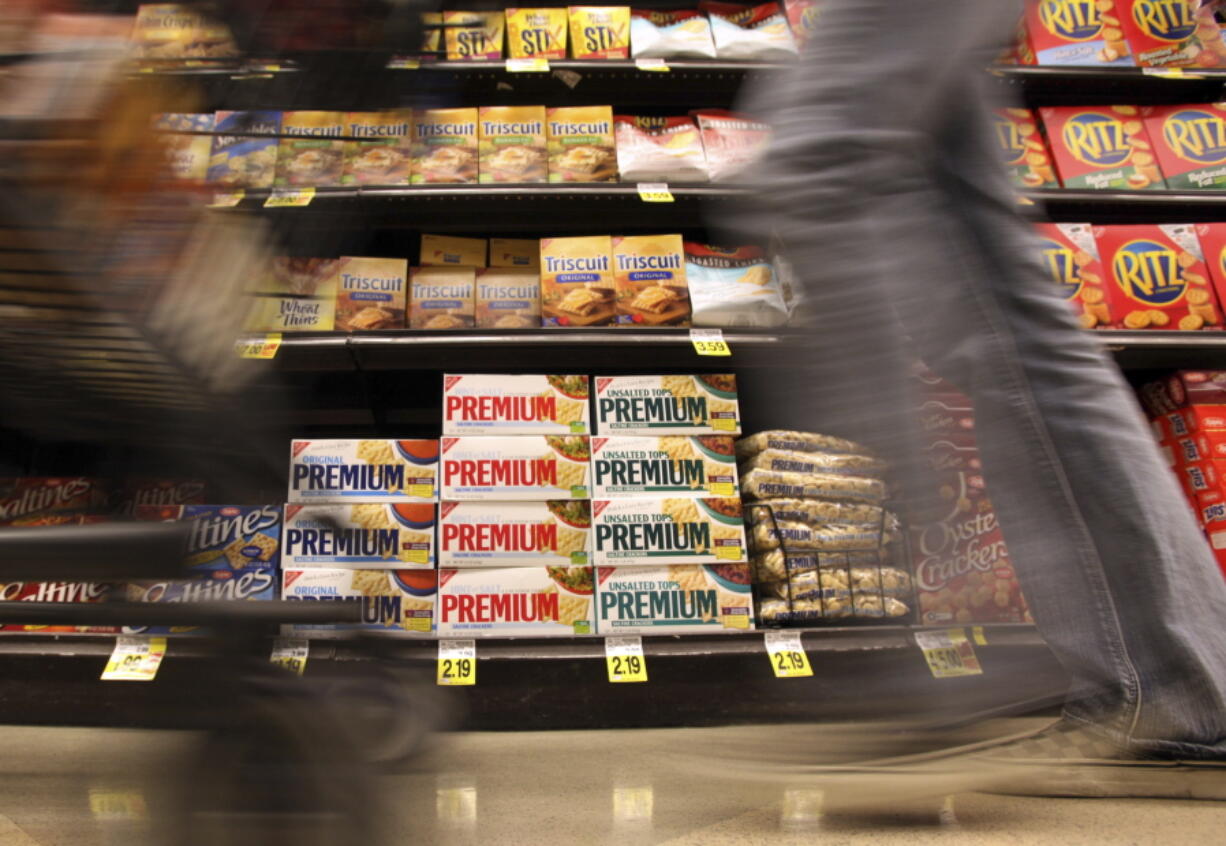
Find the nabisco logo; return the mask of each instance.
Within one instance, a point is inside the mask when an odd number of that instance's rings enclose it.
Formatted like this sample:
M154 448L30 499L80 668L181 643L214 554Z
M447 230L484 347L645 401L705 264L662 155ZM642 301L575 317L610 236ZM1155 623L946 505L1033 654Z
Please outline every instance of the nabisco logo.
M23 480L19 482L20 488L16 495L0 500L0 521L11 520L44 511L67 510L74 507L82 507L88 504L88 497L94 487L93 480L85 478L66 479Z
M916 567L917 587L921 590L934 591L944 587L956 579L973 571L989 572L1007 559L1007 549L999 531L999 524L995 514L990 511L971 516L961 521L946 521L930 524L917 532L917 549L920 559Z

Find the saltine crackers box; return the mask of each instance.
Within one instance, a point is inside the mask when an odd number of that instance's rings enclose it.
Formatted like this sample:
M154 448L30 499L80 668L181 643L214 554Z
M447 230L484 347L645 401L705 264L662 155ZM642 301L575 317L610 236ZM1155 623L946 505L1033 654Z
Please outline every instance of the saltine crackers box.
M359 257L342 257L337 272L337 296L335 314L335 329L342 331L403 328L406 322L407 276L407 263L406 259Z
M1137 107L1129 105L1094 107L1043 107L1040 111L1062 183L1064 188L1108 190L1146 190L1163 189L1165 185L1153 152L1153 147Z
M344 133L347 113L320 111L287 111L282 114L281 131L282 136L279 141L275 185L281 187L324 187L340 185L344 168L344 159L347 143L339 139Z
M1024 108L1003 108L994 110L992 115L994 133L1008 172L1014 185L1020 188L1040 189L1060 187L1046 142L1039 131L1038 117L1032 110Z
M1179 190L1220 190L1226 186L1226 103L1195 105L1149 106L1141 107L1141 113L1168 188Z
M486 266L488 246L486 239L428 234L421 235L420 252L420 265L425 266L456 266L481 268Z
M441 505L439 536L439 566L445 568L489 567L590 564L590 503L586 500L446 502Z
M450 183L476 183L478 178L477 108L416 110L413 114L411 147L412 153L411 184Z
M1130 66L1135 64L1112 0L1027 0L1024 12L1024 35L1019 54L1024 64L1055 65L1105 65Z
M345 117L345 135L358 140L345 141L343 170L341 180L341 185L404 185L410 182L412 155L411 143L412 119L411 108L375 112L348 112Z
M1108 279L1108 299L1117 328L1183 330L1221 329L1221 318L1217 298L1209 282L1209 272L1203 260L1195 226L1190 224L1162 225L1095 226L1095 237Z
M541 301L544 326L582 327L612 324L615 312L615 285L612 261L612 239L608 236L546 238L540 241L541 269Z
M256 601L269 602L277 599L278 569L266 566L250 566L240 571L232 573L222 570L187 574L184 578L170 580L129 582L126 586L126 599L130 602L160 604L229 601ZM122 634L183 634L206 635L208 630L199 626L181 626L154 625L150 626L123 626Z
M1212 9L1204 5L1202 0L1114 0L1112 8L1103 12L1103 19L1111 18L1124 33L1137 64L1142 67L1221 67L1226 52Z
M673 634L716 633L754 628L750 566L742 563L715 565L630 566L599 567L596 574L596 607L598 632L605 635L632 634Z
M475 279L475 324L477 328L492 329L522 329L537 328L541 327L540 302L540 274L538 270L529 268L492 267L477 269Z
M545 129L546 111L544 106L484 106L479 109L478 129L479 183L492 183L546 182L548 174Z
M505 10L508 55L512 58L566 59L567 55L568 14L565 8L509 8Z
M443 11L444 36L448 61L486 61L502 59L505 22L503 11L474 12L458 11Z
M715 496L735 496L737 489L737 468L732 437L710 435L693 437L677 436L653 437L592 437L592 496L597 499L650 496L675 496L701 498Z
M286 504L282 564L286 568L328 567L381 569L432 568L435 563L434 538L437 510L433 503L364 503L358 504L306 505Z
M589 488L590 443L587 436L573 435L478 436L443 437L441 444L442 499L450 501L469 500L522 500L587 499Z
M589 434L589 377L582 375L536 375L476 374L472 375L445 375L443 399L443 435L520 435Z
M614 270L616 324L626 326L688 326L691 312L686 273L683 239L680 234L667 235L623 236L612 239Z
M592 567L520 567L477 569L443 569L439 571L439 593L438 636L443 637L506 636L570 636L594 633L593 603L594 591Z
M437 498L437 474L440 443L436 440L337 439L333 440L293 440L291 446L290 482L287 500L291 503L434 502Z
M741 430L735 376L731 374L698 374L690 375L595 377L595 432L602 435L668 435L739 434Z
M576 107L559 107L547 109L546 127L549 175L549 183L573 182L613 182L617 180L617 168L612 106L580 106Z
M386 634L412 635L429 635L433 632L438 589L438 574L432 570L349 569L331 568L295 569L287 568L282 571L281 593L283 601L361 601L362 621L358 623L315 625L293 625L285 627L288 633L301 636L326 637L333 633L349 631L375 631Z
M594 562L598 565L711 564L746 561L743 514L740 500L734 497L698 499L684 497L632 498L610 500L592 500Z
M132 516L139 521L182 521L190 524L184 567L189 571L235 573L251 568L276 568L281 561L283 525L281 507L274 505L252 506L220 505L171 505L167 506L136 506Z
M411 329L441 330L464 329L473 327L475 316L475 291L476 269L471 267L438 266L411 268L410 276L409 314L408 324Z
M1041 223L1035 225L1039 239L1040 259L1062 296L1075 311L1082 328L1108 327L1114 324L1106 288L1107 282L1098 253L1092 226L1088 224L1070 223Z
M603 7L581 6L568 8L570 27L572 57L578 59L629 59L630 39L630 7Z

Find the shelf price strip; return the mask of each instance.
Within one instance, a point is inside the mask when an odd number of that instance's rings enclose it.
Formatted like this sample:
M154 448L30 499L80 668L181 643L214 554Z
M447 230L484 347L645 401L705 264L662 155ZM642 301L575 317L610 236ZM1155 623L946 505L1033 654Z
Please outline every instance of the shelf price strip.
M548 59L540 57L528 57L526 58L511 58L506 60L505 68L507 72L549 72L550 68Z
M101 676L101 680L116 681L153 681L166 652L166 637L134 636L119 636L110 658Z
M231 191L215 192L210 205L211 208L225 208L237 206L245 197L245 191L242 189Z
M274 643L270 658L271 663L293 672L299 676L303 675L309 654L309 641L302 639L290 639L276 638Z
M768 631L765 635L765 644L773 671L776 677L781 678L808 677L814 675L801 642L800 632Z
M476 685L476 667L475 640L439 640L437 683L444 686Z
M606 661L609 679L611 683L648 682L646 663L640 636L625 636L623 637L610 637L605 639Z
M635 59L635 64L637 69L642 71L659 72L668 72L670 69L666 62L661 58L651 58L641 57Z
M240 358L259 359L270 359L274 358L282 342L282 333L267 333L245 339L241 339L236 342L236 350Z
M731 351L722 334L722 329L691 329L688 334L697 354L703 356L731 356Z
M644 202L655 203L671 203L675 201L667 183L637 183L636 187L641 200Z
M293 207L303 207L309 205L315 194L315 187L293 189L283 188L274 188L264 203L264 208Z
M915 632L915 638L934 677L938 679L982 674L983 671L973 647L962 628Z

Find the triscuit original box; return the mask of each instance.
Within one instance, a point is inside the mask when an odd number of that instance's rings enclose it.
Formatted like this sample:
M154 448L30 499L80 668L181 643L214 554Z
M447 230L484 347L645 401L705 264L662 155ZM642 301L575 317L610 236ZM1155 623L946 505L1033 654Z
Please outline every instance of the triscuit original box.
M680 496L687 497L735 496L737 491L737 469L732 436L691 436L592 438L592 494L595 500L637 496Z
M308 186L323 187L340 185L343 172L346 143L340 139L346 126L346 114L342 112L312 111L287 111L282 114L281 134L287 136L279 139L275 185L294 187Z
M568 8L570 24L572 57L578 59L625 59L629 57L630 39L630 7L601 7L581 6Z
M612 239L616 313L615 322L620 325L643 326L684 326L689 324L690 306L682 236L678 234L616 237Z
M540 242L536 239L518 239L494 238L489 240L489 267L494 268L516 268L539 269L540 265Z
M1196 105L1154 106L1141 107L1141 113L1168 188L1188 190L1219 190L1226 185L1226 103Z
M345 118L345 135L364 141L345 141L344 165L341 180L342 185L404 185L410 182L412 155L411 143L412 131L412 109L398 109L378 112L349 112Z
M403 328L406 322L407 264L406 259L396 259L361 257L342 257L337 272L337 299L335 315L335 329L343 331Z
M1040 240L1041 257L1044 268L1048 271L1064 298L1076 312L1082 328L1090 329L1101 326L1112 326L1114 321L1104 284L1105 278L1091 224L1042 223L1036 225Z
M443 637L505 636L569 636L595 633L593 601L594 595L592 567L535 566L463 570L445 569L439 571L439 592L438 636Z
M505 436L443 437L442 442L441 471L441 491L443 500L520 500L587 499L589 488L590 443L588 436Z
M1102 14L1105 23L1108 19L1122 30L1136 59L1136 64L1142 67L1220 67L1225 53L1220 32L1211 7L1200 0L1114 0L1114 5Z
M1164 188L1165 184L1152 151L1153 147L1137 107L1129 105L1095 107L1062 106L1041 108L1040 112L1063 187L1108 190L1151 190Z
M334 569L286 569L282 572L281 589L284 601L329 601L360 600L362 607L362 622L313 626L297 625L286 627L294 634L326 637L329 633L358 630L407 635L421 634L428 635L433 632L438 582L437 573L430 570Z
M496 435L589 434L589 377L582 375L444 375L443 435Z
M502 11L479 12L443 11L444 35L448 60L475 60L482 61L502 59L505 19Z
M393 502L433 502L438 498L436 485L440 442L436 440L391 440L381 439L339 440L293 440L291 447L290 485L287 500L292 503Z
M167 171L169 178L177 182L196 184L206 182L212 145L212 133L215 116L211 113L196 114L190 113L164 113L155 116L153 123L154 130L162 133L159 139L165 151ZM186 134L194 132L205 133L200 135Z
M337 272L340 263L337 259L305 257L276 257L261 279L255 284L255 300L245 328L250 331L329 331L334 330L338 280Z
M446 502L441 505L439 537L439 566L456 568L549 565L590 565L590 503L586 500L552 500L548 501Z
M612 106L549 107L546 120L549 179L550 183L575 182L612 182L617 180L617 169Z
M252 506L214 505L174 505L170 506L136 506L133 513L134 519L150 521L181 521L191 523L184 566L191 571L240 571L250 568L276 568L280 561L282 538L282 508L277 505Z
M530 58L563 59L567 58L567 11L563 8L507 8L505 12L508 53L511 58Z
M595 431L602 435L662 435L739 434L741 430L735 378L734 374L696 374L698 375L596 377L595 412Z
M252 189L270 188L273 184L276 170L278 138L251 137L264 135L275 136L280 132L281 113L274 111L218 111L215 115L211 153L207 176L209 182L233 188Z
M535 269L499 267L477 269L475 281L475 324L477 328L510 329L540 328L541 324L540 307L540 272Z
M1108 301L1119 328L1183 330L1221 329L1221 313L1204 263L1194 225L1162 225L1095 226L1095 237L1108 278Z
M541 294L543 323L547 326L584 326L607 325L613 323L615 307L615 285L612 264L612 242L609 236L549 238L541 239Z
M548 174L545 129L546 111L544 106L482 106L479 111L478 133L479 167L479 183L491 183L546 182Z
M327 567L393 569L421 567L432 568L435 562L434 539L436 508L433 503L364 503L360 504L310 505L286 504L285 509L285 532L282 562L284 568L309 567Z
M754 628L751 576L747 563L712 565L678 565L655 567L633 566L599 567L596 576L597 629L603 634L674 634L713 633Z
M476 183L478 178L477 122L478 108L424 109L413 113L411 184L448 183Z
M486 266L487 243L486 239L424 234L421 236L420 257L420 265L425 266L456 266L480 268Z
M1020 54L1026 64L1053 65L1110 65L1131 66L1133 62L1129 46L1114 10L1113 0L1027 0L1024 15L1024 38Z
M592 500L594 562L598 565L661 564L696 564L746 561L742 504L737 497L700 499L674 497L670 498L632 498L612 500Z
M472 328L475 316L475 286L476 270L471 267L440 266L412 268L410 276L409 327L415 329L444 330Z
M1037 115L1028 108L1002 108L993 111L993 125L997 141L1013 184L1017 187L1035 189L1060 187L1054 171L1047 145L1039 131Z

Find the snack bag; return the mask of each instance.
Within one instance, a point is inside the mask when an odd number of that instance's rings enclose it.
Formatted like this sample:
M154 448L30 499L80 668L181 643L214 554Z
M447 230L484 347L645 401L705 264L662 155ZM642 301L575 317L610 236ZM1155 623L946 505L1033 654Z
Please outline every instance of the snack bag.
M1068 188L1110 190L1151 190L1164 188L1165 184L1153 153L1153 146L1140 116L1139 107L1130 105L1094 107L1043 107L1040 111L1063 187Z
M441 183L475 183L478 178L478 110L474 108L426 110L415 112L413 118L411 183L416 184Z
M508 49L510 58L532 58L565 59L567 55L567 10L562 8L537 8L527 9L509 8L505 11Z
M485 61L501 59L503 54L503 42L505 18L502 12L481 12L443 11L443 18L447 60L466 61L470 60Z
M549 161L549 179L550 183L575 182L612 182L617 180L617 171L612 110L610 106L553 107L547 110L547 145Z
M709 21L702 13L696 10L665 11L652 9L632 9L630 25L632 56L637 57L677 58L682 57L715 58L716 54Z
M404 185L410 182L412 155L411 142L412 112L409 108L378 112L349 112L345 120L345 135L370 140L345 142L344 161L341 185Z
M340 185L347 143L337 139L344 134L346 114L341 112L309 111L283 112L281 124L281 134L295 136L279 140L275 185L279 187L313 186L318 187Z
M1111 326L1114 322L1104 285L1105 280L1092 227L1088 224L1042 223L1035 225L1041 240L1041 256L1043 265L1059 288L1063 297L1078 314L1082 328L1090 329L1102 326Z
M1022 64L1055 65L1110 65L1129 66L1134 64L1132 53L1111 0L1027 0L1024 15L1024 28L1020 31L1019 57Z
M276 137L260 138L251 135L277 135L280 131L281 113L274 111L218 111L215 115L213 139L207 177L209 182L231 188L255 189L270 188L273 184L276 168L278 143ZM227 131L244 134L238 135L225 135Z
M686 242L684 246L686 258L686 270L693 310L693 321L695 326L755 326L766 327L784 325L789 316L776 275L762 250L756 246L727 249Z
M690 112L696 119L699 127L711 181L718 181L746 175L747 171L763 152L770 138L770 128L767 124L755 121L733 112L720 109L709 109Z
M1002 108L993 111L993 124L998 144L1002 152L1008 172L1015 186L1022 188L1060 188L1051 160L1051 155L1039 130L1037 117L1031 110L1023 108Z
M630 29L630 7L568 7L571 33L572 57L578 59L625 59L629 57Z
M1112 0L1101 0L1098 8L1110 7L1102 13L1103 21L1119 27L1122 31L1136 58L1136 64L1143 67L1222 67L1226 49L1211 8L1202 4L1202 0Z
M683 326L689 324L690 306L682 238L680 234L617 237L613 239L614 279L616 294L616 324L626 326Z
M803 49L806 44L812 39L817 29L820 6L819 0L783 0L789 25L799 48Z
M612 267L612 242L609 236L550 238L541 240L541 297L544 326L590 326L612 324L614 317L615 282Z
M780 4L773 2L751 7L737 4L704 0L698 7L709 15L717 57L730 59L783 60L795 58L798 53L798 48Z
M480 108L478 125L479 183L522 182L547 182L547 156L545 140L545 126L546 114L544 106L489 106Z
M1226 103L1196 105L1150 106L1141 107L1141 114L1153 146L1167 186L1172 189L1193 190L1219 190L1226 186Z
M407 265L406 259L355 257L341 257L338 270L337 299L335 315L335 329L342 331L404 328L406 311Z
M628 182L704 182L708 180L706 159L696 122L690 117L642 117L619 115L614 118L618 168L621 180Z

